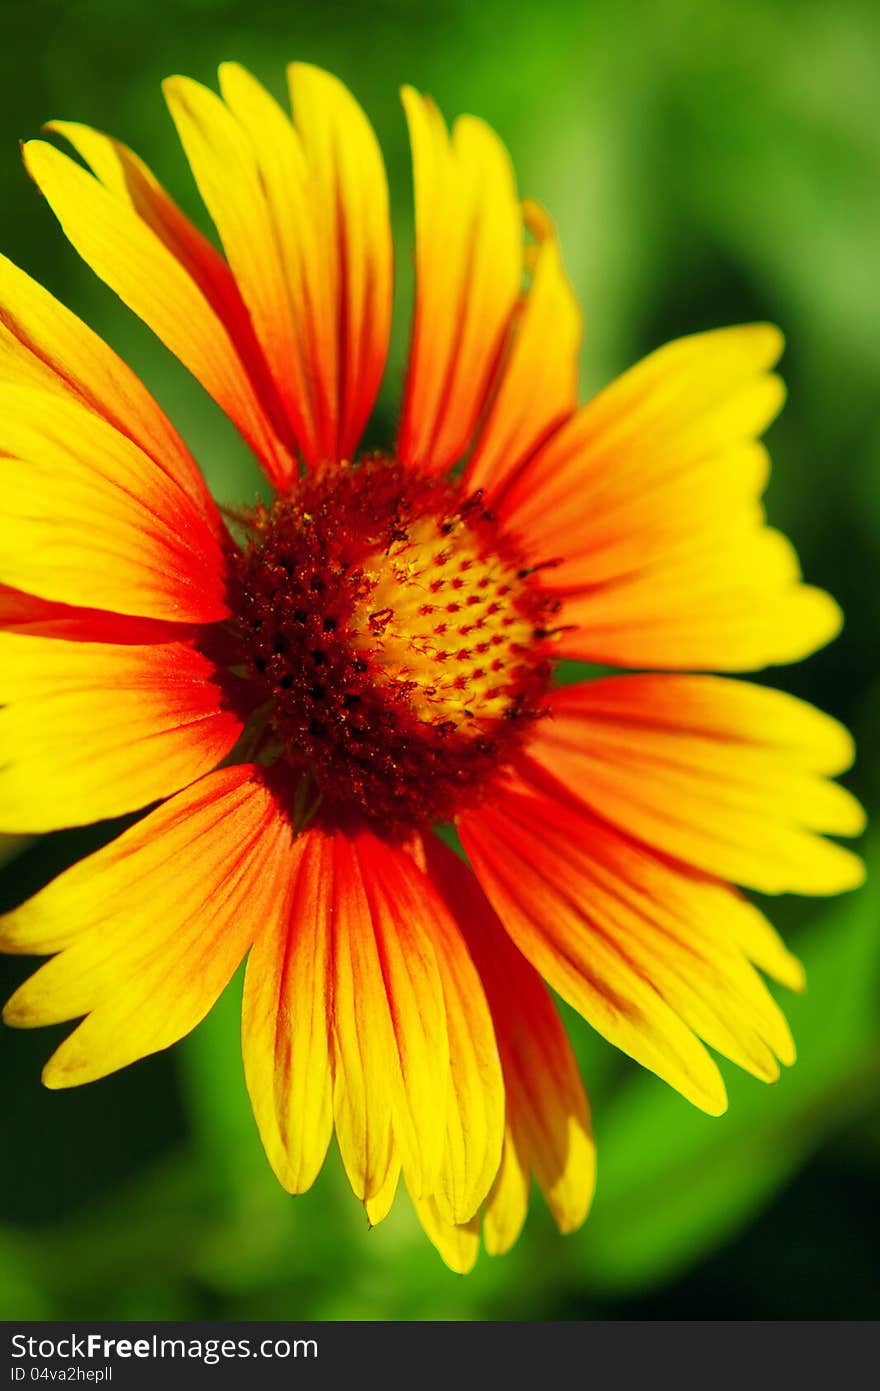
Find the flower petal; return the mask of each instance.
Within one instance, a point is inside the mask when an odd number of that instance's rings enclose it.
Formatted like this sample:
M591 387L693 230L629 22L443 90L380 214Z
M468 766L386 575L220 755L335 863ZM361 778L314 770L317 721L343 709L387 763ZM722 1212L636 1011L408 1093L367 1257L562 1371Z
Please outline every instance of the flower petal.
M500 1164L505 1121L504 1085L493 1021L483 984L466 941L466 925L446 885L453 867L444 862L444 853L459 866L461 862L431 836L421 843L415 859L423 866L434 892L423 891L423 920L433 946L443 988L449 1044L450 1082L447 1105L447 1143L434 1201L438 1215L455 1224L470 1220L488 1193Z
M800 658L833 637L840 627L840 612L830 597L801 583L797 558L785 539L765 527L758 499L767 479L767 458L755 439L777 412L784 396L781 382L767 372L781 352L782 338L774 327L759 324L695 335L669 344L637 365L583 408L489 501L541 560L557 562L545 575L544 586L563 600L558 655L613 665L746 670Z
M777 1058L790 1063L795 1052L782 1014L739 948L742 901L724 885L680 871L587 813L553 798L553 781L523 761L523 780L504 794L501 804L461 818L460 833L480 882L513 939L545 979L603 1035L713 1115L725 1110L725 1092L718 1070L694 1034L765 1081L778 1076Z
M547 214L534 203L526 202L522 207L527 226L536 239L530 287L522 296L519 318L515 326L509 353L502 367L497 391L463 476L468 489L497 490L513 476L550 434L576 411L578 390L578 355L582 326L579 307L562 265L555 229Z
M76 123L56 122L49 128L64 136L91 167L94 176L45 141L29 141L22 147L27 170L50 204L70 242L92 268L189 369L224 410L259 457L273 483L284 487L296 474L293 445L245 308L228 266L176 206L146 166L123 143Z
M835 893L862 882L863 868L857 857L815 833L858 834L865 824L862 809L848 791L826 780L818 771L839 772L852 762L852 742L842 726L805 703L779 691L710 676L637 675L607 678L558 690L550 697L551 718L540 722L528 752L589 810L661 851L710 874L766 892Z
M407 856L364 830L354 834L314 832L327 835L333 872L333 946L334 1002L332 1038L334 1065L334 1108L340 1151L353 1189L364 1200L374 1198L387 1183L393 1160L392 1131L409 1183L419 1192L436 1189L444 1151L449 1052L442 986L432 945L421 923L422 910L413 881L417 872Z
M392 250L386 177L381 153L372 128L357 103L338 79L312 65L294 62L288 70L291 99L310 178L310 212L315 230L316 261L309 269L307 293L313 305L311 375L320 379L328 401L331 432L321 452L341 459L352 458L382 380L388 346L392 301ZM333 296L326 313L321 296Z
M694 532L694 544L670 553L668 566L655 572L650 569L607 589L573 595L562 604L557 657L613 665L740 672L798 661L830 642L839 632L844 618L834 599L824 591L802 583L796 554L785 538L771 529L752 527L723 536Z
M359 865L345 836L328 836L325 862L332 867L329 925L331 934L333 1011L331 1021L331 1054L333 1073L333 1112L337 1140L344 1167L354 1193L365 1203L382 1192L390 1180L395 1159L392 1129L391 1083L398 1084L400 1066L369 906L362 882Z
M36 282L0 254L0 381L35 386L69 395L83 403L125 435L179 484L213 530L220 534L222 524L197 466L171 423L132 370L98 336Z
M309 830L295 839L288 858L289 891L284 910L261 928L249 956L245 979L242 1021L243 1053L247 1086L265 1150L280 1183L293 1194L310 1189L323 1164L332 1131L332 1111L329 1033L332 1010L330 929L333 880L330 841Z
M459 117L450 136L434 103L407 87L402 94L412 145L415 194L416 248L416 295L409 369L397 452L403 463L438 472L454 464L467 448L487 398L520 293L523 268L522 221L510 159L496 135L482 122L470 116Z
M340 82L318 69L296 64L289 70L298 119L297 128L257 81L239 65L225 64L219 69L224 100L199 84L178 76L165 83L165 94L202 196L215 224L293 430L308 463L352 457L379 386L387 350L391 300L391 249L387 188L381 154L367 119Z
M124 814L175 792L213 769L232 748L243 729L243 720L233 710L215 665L190 643L174 642L120 646L105 642L76 642L0 631L0 828L6 832L41 832Z
M595 1155L589 1107L575 1059L553 1001L536 971L511 941L469 867L434 837L425 838L426 869L464 936L487 993L501 1060L506 1098L506 1131L502 1163L483 1208L484 1238L490 1255L504 1252L513 1244L526 1217L530 1175L534 1173L562 1232L572 1231L584 1221L592 1199L595 1183Z
M39 387L12 385L0 387L0 454L5 454L0 502L0 569L7 583L49 600L186 623L211 622L227 616L226 565L219 539L183 488L125 435L76 400Z
M452 1224L442 1213L435 1199L431 1197L419 1198L410 1194L413 1205L424 1231L441 1256L445 1264L456 1274L467 1274L474 1267L479 1251L480 1228L479 1218L475 1217L465 1224Z
M122 645L184 641L204 631L197 626L135 617L92 608L69 605L43 599L0 582L0 630L45 637Z
M282 910L290 830L256 766L242 765L213 773L176 796L105 847L62 874L37 895L0 921L0 949L26 953L58 952L17 990L5 1008L4 1019L15 1026L30 1027L87 1016L55 1053L43 1073L48 1087L66 1087L93 1080L176 1042L200 1022L228 982L262 924Z
M512 1130L508 1125L506 1132L501 1165L483 1210L483 1237L489 1255L501 1255L510 1250L520 1235L526 1220L531 1186L531 1172L525 1157L516 1143ZM571 1188L575 1203L570 1200L564 1207L566 1222L570 1217L570 1213L586 1215L591 1200L595 1177L595 1156L592 1150L592 1168L583 1169L577 1188L565 1184L562 1189ZM568 1162L556 1174L570 1174L577 1181L574 1165ZM557 1124L554 1138L564 1133ZM571 1229L563 1226L563 1230L574 1229L579 1223L574 1219ZM561 1187L558 1177L554 1188Z
M401 1167L400 1160L395 1151L384 1186L372 1197L364 1200L364 1207L367 1219L371 1227L379 1224L388 1215L395 1199L400 1179Z

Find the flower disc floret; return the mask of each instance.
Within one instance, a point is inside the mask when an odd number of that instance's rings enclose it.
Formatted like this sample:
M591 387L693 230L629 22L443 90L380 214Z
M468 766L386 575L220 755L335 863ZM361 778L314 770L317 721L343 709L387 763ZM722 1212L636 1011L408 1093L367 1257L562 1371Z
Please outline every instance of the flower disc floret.
M488 774L509 756L528 724L541 714L549 677L551 600L540 590L535 574L486 508L479 493L465 496L457 486L404 470L396 461L381 456L325 468L303 480L295 492L253 515L250 538L238 561L238 630L249 677L262 689L264 714L278 754L292 769L311 774L326 817L350 819L352 813L401 829L452 818L463 805L473 805Z

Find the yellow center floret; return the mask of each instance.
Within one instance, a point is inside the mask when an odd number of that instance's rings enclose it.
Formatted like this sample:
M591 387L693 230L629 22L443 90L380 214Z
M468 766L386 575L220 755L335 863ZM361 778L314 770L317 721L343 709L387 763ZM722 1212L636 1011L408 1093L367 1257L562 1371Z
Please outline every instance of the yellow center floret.
M439 534L436 517L423 517L411 526L405 538L393 543L389 550L366 557L363 568L370 584L369 595L355 607L351 624L354 648L369 657L378 684L393 692L406 682L411 712L429 724L439 717L455 722L487 727L503 717L511 699L510 679L535 641L535 621L511 602L524 584L518 565L497 555L486 555L478 539L462 521L445 536Z

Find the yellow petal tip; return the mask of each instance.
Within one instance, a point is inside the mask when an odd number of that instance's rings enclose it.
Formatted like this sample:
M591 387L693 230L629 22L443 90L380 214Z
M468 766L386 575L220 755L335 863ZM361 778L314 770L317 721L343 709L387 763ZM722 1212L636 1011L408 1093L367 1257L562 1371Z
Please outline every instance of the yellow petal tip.
M192 79L180 74L173 74L163 79L161 83L161 89L167 104L185 98L186 93L199 89L200 85Z
M20 141L20 150L23 163L27 172L32 178L36 178L33 168L34 162L39 162L42 152L49 147L46 141L36 138Z
M788 963L789 969L785 979L780 978L780 983L793 992L799 994L805 991L807 984L806 971L798 958L792 955Z
M718 1086L710 1091L703 1092L700 1097L691 1097L695 1105L706 1114L713 1117L719 1117L725 1114L728 1109L728 1098L725 1086L719 1074L718 1081Z
M67 1075L64 1069L56 1064L54 1058L50 1058L42 1070L41 1079L43 1086L49 1090L63 1090L74 1084Z

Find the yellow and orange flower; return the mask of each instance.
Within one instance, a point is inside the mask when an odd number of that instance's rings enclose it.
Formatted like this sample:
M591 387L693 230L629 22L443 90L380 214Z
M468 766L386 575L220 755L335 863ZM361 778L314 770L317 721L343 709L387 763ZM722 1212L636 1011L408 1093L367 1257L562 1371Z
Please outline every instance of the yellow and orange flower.
M521 1228L534 1175L563 1231L582 1222L593 1194L594 1159L586 1095L545 981L607 1038L713 1115L726 1107L723 1081L705 1044L769 1082L795 1054L786 1023L755 967L797 990L802 971L761 913L731 885L824 895L859 883L861 861L820 833L859 833L862 811L830 777L850 765L851 740L836 722L790 696L721 676L802 658L836 634L841 615L828 595L804 585L790 544L766 525L760 501L769 463L758 438L781 405L778 330L760 324L695 335L661 348L580 409L576 401L580 318L547 214L519 198L507 153L487 125L463 116L449 133L433 103L409 88L402 94L414 152L416 306L398 437L385 453L357 455L384 371L392 300L392 249L384 166L371 126L341 83L305 64L290 68L293 121L245 70L224 64L218 94L181 77L165 84L168 105L225 254L213 249L129 148L83 125L53 124L83 162L40 140L25 145L25 165L83 258L204 385L258 456L276 498L224 521L183 441L135 375L81 322L8 261L0 261L0 576L0 829L37 833L158 806L1 921L0 946L51 957L8 1002L6 1020L22 1027L82 1019L44 1070L50 1088L90 1081L175 1042L201 1021L246 955L242 1037L247 1083L266 1153L283 1186L298 1194L313 1184L334 1131L349 1181L374 1223L390 1209L401 1172L428 1234L454 1269L509 1247ZM552 683L559 658L637 670L567 686ZM454 824L467 862L434 833Z

